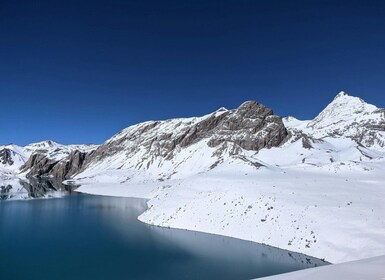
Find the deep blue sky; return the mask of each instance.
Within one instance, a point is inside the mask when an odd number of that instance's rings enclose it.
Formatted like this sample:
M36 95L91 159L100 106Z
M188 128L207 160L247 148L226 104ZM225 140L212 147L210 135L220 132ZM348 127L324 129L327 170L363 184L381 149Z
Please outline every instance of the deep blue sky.
M385 106L385 1L286 1L201 0L191 1L146 0L128 1L14 1L0 0L0 143L13 143L23 144L48 139L64 143L101 143L124 127L146 120L202 115L221 107L234 108L246 100L256 100L272 108L279 115L293 115L302 119L313 118L340 90L344 90L380 107Z

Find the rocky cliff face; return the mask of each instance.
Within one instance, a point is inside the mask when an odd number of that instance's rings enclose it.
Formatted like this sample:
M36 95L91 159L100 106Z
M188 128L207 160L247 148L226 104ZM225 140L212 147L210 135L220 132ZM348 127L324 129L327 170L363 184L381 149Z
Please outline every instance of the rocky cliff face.
M31 155L26 163L20 167L20 171L27 174L25 175L29 178L52 177L58 180L63 180L68 179L74 174L81 169L86 158L87 152L83 151L75 150L69 153L66 157L62 158L52 158L48 155L44 153L43 154L41 150L37 150Z

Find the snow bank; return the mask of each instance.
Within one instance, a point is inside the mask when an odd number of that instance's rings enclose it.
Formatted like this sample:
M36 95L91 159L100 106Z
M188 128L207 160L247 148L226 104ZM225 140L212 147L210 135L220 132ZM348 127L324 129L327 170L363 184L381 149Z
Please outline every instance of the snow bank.
M334 265L308 269L298 271L259 279L268 280L306 280L310 279L315 280L322 280L326 279L333 280L347 279L352 280L378 280L385 279L385 256L381 256L379 257L371 258L357 261Z

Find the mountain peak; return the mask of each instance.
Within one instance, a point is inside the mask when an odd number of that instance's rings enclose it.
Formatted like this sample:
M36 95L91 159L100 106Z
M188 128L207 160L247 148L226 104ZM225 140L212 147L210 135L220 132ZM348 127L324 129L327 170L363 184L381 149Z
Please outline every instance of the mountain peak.
M324 111L329 108L330 112L330 108L342 110L346 110L351 111L355 114L362 113L371 113L379 108L375 106L366 102L362 99L358 97L349 95L346 91L340 91L335 97L332 101L323 111Z
M347 118L349 119L356 115L365 114L369 114L378 109L376 106L367 103L361 98L348 95L345 91L340 91L336 96L331 103L327 105L325 109L308 125L313 126L317 123L325 122L323 121L327 120L332 122L335 121L340 121Z
M338 102L336 103L341 103L346 104L350 103L349 106L351 105L355 106L363 104L367 104L364 100L358 97L352 96L347 93L348 92L342 91L338 93L333 100L329 105Z
M214 112L216 113L220 112L224 112L228 111L228 109L224 107L221 107Z
M342 97L347 97L350 95L348 93L344 91L340 91L336 96L334 99L334 100Z
M340 92L326 108L313 120L307 124L306 128L312 129L312 135L317 138L321 138L327 136L342 136L349 137L366 146L366 147L376 145L383 147L384 143L380 136L379 132L383 130L383 124L384 118L379 109L375 106L367 103L359 97L350 96L344 92Z
M49 148L55 146L60 146L62 145L58 143L51 140L46 140L44 141L38 142L27 145L26 147L43 148Z

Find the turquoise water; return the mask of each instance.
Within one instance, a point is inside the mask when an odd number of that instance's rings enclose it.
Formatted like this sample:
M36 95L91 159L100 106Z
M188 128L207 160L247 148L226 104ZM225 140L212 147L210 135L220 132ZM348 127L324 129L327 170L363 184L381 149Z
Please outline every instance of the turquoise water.
M146 201L142 199L109 197L74 194L61 198L53 199L40 199L17 201L0 201L0 278L5 280L12 279L51 279L55 280L68 279L217 279L248 279L292 271L324 264L322 261L270 247L240 240L213 235L180 230L169 229L150 226L137 221L137 217L146 209Z

